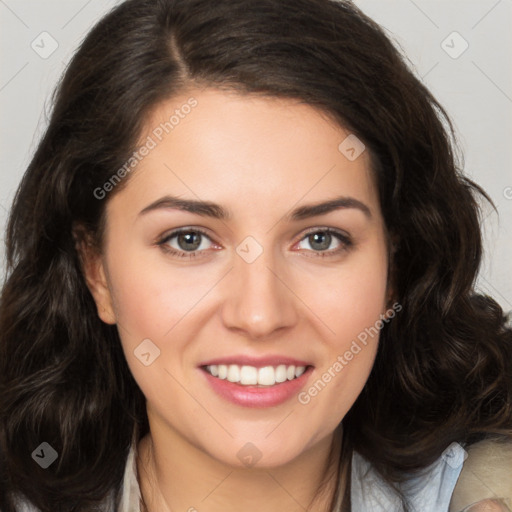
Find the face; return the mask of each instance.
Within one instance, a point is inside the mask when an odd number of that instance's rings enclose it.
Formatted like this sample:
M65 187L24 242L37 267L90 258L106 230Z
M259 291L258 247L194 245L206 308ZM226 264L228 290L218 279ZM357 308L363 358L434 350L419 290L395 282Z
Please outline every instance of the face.
M320 111L292 100L255 97L208 89L193 91L159 105L152 113L140 143L147 146L124 188L108 200L103 254L87 266L87 279L103 321L117 324L128 365L146 398L151 428L171 432L215 459L234 466L241 466L246 451L258 453L260 467L286 464L331 435L361 392L373 365L378 339L375 330L387 309L387 250L385 230L367 153L348 141L338 147L351 134L327 119ZM208 202L196 208L182 209L176 200ZM340 200L330 208L308 208L334 200Z

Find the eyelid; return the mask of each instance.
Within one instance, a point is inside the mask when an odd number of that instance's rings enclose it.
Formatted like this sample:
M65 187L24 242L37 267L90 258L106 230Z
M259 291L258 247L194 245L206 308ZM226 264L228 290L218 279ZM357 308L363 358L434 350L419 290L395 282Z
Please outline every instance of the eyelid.
M326 226L314 226L316 227L309 228L305 231L301 233L301 238L300 236L299 241L301 240L311 233L322 232L334 233L340 235L348 240L352 238L348 233L340 229Z

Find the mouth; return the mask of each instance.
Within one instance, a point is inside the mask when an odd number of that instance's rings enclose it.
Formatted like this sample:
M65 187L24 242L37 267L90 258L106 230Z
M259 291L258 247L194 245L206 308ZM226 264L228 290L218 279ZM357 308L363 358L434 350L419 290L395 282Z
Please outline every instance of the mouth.
M253 363L259 366L255 366L248 364L237 364L232 362L225 364L221 361L210 362L211 364L200 365L199 369L205 377L205 381L220 398L238 406L254 408L266 408L278 406L286 403L293 399L307 384L313 372L314 366L291 360L272 363L268 359L264 362L260 360ZM293 362L303 364L291 364Z
M300 378L312 365L293 365L281 364L274 366L270 365L259 367L249 365L227 364L202 365L200 368L213 377L220 380L224 380L240 386L248 386L262 388L271 387Z

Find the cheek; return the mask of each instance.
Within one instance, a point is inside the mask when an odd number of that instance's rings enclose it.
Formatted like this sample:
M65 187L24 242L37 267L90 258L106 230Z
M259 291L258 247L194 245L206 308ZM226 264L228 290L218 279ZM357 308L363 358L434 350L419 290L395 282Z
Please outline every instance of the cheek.
M320 367L315 369L315 374L311 383L298 398L300 403L305 407L311 418L320 417L326 420L321 429L326 432L335 427L346 414L362 391L372 369L378 346L379 334L383 324L382 316L386 311L387 260L384 245L379 245L351 260L350 264L341 267L339 272L328 288L320 291L311 297L312 303L316 304L315 312L322 318L330 330L330 334L324 339L325 356Z
M169 358L176 358L181 354L180 339L176 334L181 326L180 322L190 309L188 295L190 296L191 284L182 283L179 279L171 282L162 275L161 270L138 257L136 250L130 254L128 250L123 255L113 252L109 262L109 274L119 335L128 365L135 380L146 397L159 398L163 389L168 389L170 376L164 371L168 367L173 368L176 363L172 364Z
M316 281L323 286L309 286L308 300L314 305L314 311L325 323L329 328L330 333L329 342L333 349L342 350L363 331L374 324L386 310L387 280L387 258L384 242L377 241L358 254L353 254L347 261L340 265L338 271L328 270L328 274Z
M307 387L299 393L298 398L299 405L302 409L301 414L304 424L304 429L309 423L311 429L315 432L314 440L320 439L334 430L344 418L355 402L363 389L372 368L376 352L377 343L365 346L359 343L359 348L351 344L351 348L338 354L331 358L326 365L317 371ZM347 352L351 354L349 360Z
M316 368L309 384L298 396L298 401L304 408L304 421L315 424L320 420L317 438L327 434L333 430L346 415L362 391L367 381L373 366L378 347L380 329L376 328L381 317L382 305L382 300L375 300L362 311L348 302L345 306L345 311L339 311L338 321L332 323L336 334L332 337L320 367Z
M171 296L168 288L166 297L163 293L163 280L156 280L151 268L146 265L140 265L136 260L124 259L114 266L115 270L111 272L111 279L117 323L119 328L129 334L130 341L134 342L141 337L146 338L159 337L165 329L169 329L171 320L162 315L165 308L165 301Z
M148 249L130 245L130 241L112 237L108 254L109 279L112 292L117 325L121 341L126 358L133 375L146 396L159 397L162 389L169 381L169 375L163 371L172 368L173 374L180 373L180 368L190 366L189 356L185 348L190 339L194 339L196 331L200 331L202 322L190 321L205 303L201 299L207 295L217 277L199 267L194 269L167 265L157 247L149 253ZM117 251L116 247L123 247L124 251ZM144 364L154 360L148 367ZM150 356L140 357L149 352Z
M148 248L131 247L125 242L119 244L127 249L122 252L112 250L108 261L110 281L118 326L124 331L124 338L132 343L143 338L161 339L194 307L209 282L201 274L184 267L178 270L172 269L164 264L158 248L151 248L151 257L148 257Z

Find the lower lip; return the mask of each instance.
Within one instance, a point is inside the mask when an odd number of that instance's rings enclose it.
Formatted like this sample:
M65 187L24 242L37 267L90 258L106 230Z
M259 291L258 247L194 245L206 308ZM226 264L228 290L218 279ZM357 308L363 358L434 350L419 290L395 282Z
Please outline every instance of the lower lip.
M306 370L300 377L267 387L247 386L231 382L225 379L221 379L214 377L203 368L200 369L215 392L222 397L230 402L240 406L258 408L270 407L279 405L285 402L298 393L304 385L314 367L309 366Z

